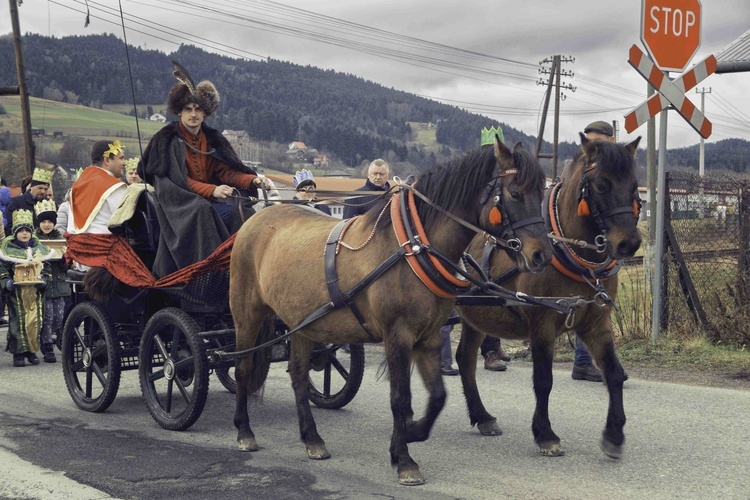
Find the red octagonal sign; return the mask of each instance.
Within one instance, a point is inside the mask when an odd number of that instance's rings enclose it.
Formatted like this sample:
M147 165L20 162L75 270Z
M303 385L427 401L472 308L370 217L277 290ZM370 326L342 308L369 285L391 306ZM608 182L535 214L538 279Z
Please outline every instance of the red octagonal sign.
M688 65L690 61L700 46L701 40L701 5L700 0L642 0L642 8L641 39L658 68L664 71L682 72Z

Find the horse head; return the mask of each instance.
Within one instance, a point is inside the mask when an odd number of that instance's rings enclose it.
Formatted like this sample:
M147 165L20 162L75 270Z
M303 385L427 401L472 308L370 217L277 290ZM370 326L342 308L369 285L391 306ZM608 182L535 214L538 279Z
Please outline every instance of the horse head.
M570 179L572 184L577 186L577 216L586 219L589 234L587 239L593 238L596 244L603 247L614 258L632 257L640 246L642 240L637 225L641 207L635 168L635 156L640 137L628 144L618 144L605 141L591 141L581 134L582 143L581 152L575 164L575 170Z
M480 217L480 226L489 233L509 243L508 252L522 271L541 272L552 260L552 250L540 212L545 185L545 176L539 164L529 152L525 150L520 142L516 143L512 151L495 136L494 153L498 168L498 173L486 187L480 199L482 210Z

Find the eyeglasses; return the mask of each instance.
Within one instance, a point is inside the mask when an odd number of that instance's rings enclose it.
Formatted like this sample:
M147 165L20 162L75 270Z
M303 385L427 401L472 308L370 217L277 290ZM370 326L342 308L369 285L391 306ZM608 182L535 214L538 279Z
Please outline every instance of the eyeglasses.
M315 192L316 188L313 186L305 186L307 187L298 188L297 191L300 192L300 191L307 192Z

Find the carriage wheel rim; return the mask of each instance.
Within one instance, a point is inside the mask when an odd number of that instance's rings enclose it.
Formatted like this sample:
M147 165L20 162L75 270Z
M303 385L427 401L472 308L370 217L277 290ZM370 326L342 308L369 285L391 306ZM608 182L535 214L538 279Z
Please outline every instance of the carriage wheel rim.
M168 381L172 381L175 377L176 373L174 360L170 358L165 363L163 367L164 376Z
M89 368L92 364L93 360L93 353L91 349L90 348L86 348L83 353L82 360L83 364L85 368Z

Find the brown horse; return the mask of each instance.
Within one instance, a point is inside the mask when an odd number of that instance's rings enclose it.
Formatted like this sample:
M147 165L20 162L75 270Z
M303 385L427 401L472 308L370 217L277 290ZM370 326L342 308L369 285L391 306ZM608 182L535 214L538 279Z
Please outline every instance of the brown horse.
M603 279L599 288L614 300L617 292L617 265L612 259L632 256L640 246L641 238L636 224L640 205L637 190L634 155L640 138L627 145L604 142L591 142L581 135L582 151L562 173L561 182L551 187L545 198L544 211L552 210L548 223L557 232L568 238L598 243L599 249L574 250L572 259L581 265L577 272L558 267L565 257L558 252L563 243L556 243L554 264L538 274L521 273L503 286L537 296L579 296L593 301L597 293L590 272ZM495 418L487 412L481 400L476 383L477 350L486 335L508 339L530 339L533 358L533 379L536 402L532 425L533 435L542 455L557 456L564 454L559 437L552 431L548 411L549 396L552 386L552 365L555 339L565 331L575 330L604 374L609 392L609 410L601 446L605 454L616 459L621 455L624 438L623 430L625 419L622 396L623 369L615 353L610 315L612 307L599 296L595 299L599 304L590 303L575 313L574 322L566 324L566 316L549 309L535 306L512 310L494 307L459 307L458 311L463 325L463 332L456 356L472 425L476 424L483 435L498 435L502 433ZM499 276L514 265L502 252L495 252L491 262L491 276ZM481 255L485 243L476 237L467 251L473 255ZM589 278L585 283L582 274Z
M317 430L308 399L310 355L316 341L338 344L384 341L391 389L390 402L394 420L390 451L401 484L411 485L425 482L418 466L409 454L407 443L425 441L447 397L439 369L440 336L435 334L448 317L455 301L449 296L439 296L426 287L402 258L353 300L364 322L361 326L349 308L337 309L303 328L292 337L289 369L298 413L301 438L311 459L324 459L330 456ZM326 240L340 221L291 204L267 208L248 220L240 230L235 241L230 266L230 304L236 328L236 350L245 350L257 345L263 319L275 313L288 325L297 325L316 308L333 300L328 295L323 256ZM500 205L509 220L518 221L537 214L543 188L543 172L529 154L517 146L512 152L496 139L494 147L483 147L447 164L435 167L420 177L415 185L432 203L466 222L477 225L494 236L502 237L504 225L490 223L490 213ZM395 198L374 206L367 214L352 221L335 262L341 291L351 290L372 270L405 246L398 244L389 207ZM475 233L420 199L414 203L431 248L456 264ZM248 421L248 388L253 382L253 356L238 359L236 367L237 387L235 420L240 451L254 451L259 448ZM529 225L515 232L522 245L517 261L531 272L541 271L551 260L551 248L542 224ZM424 418L414 421L411 400L410 367L413 360L430 394ZM419 244L428 244L425 237Z

